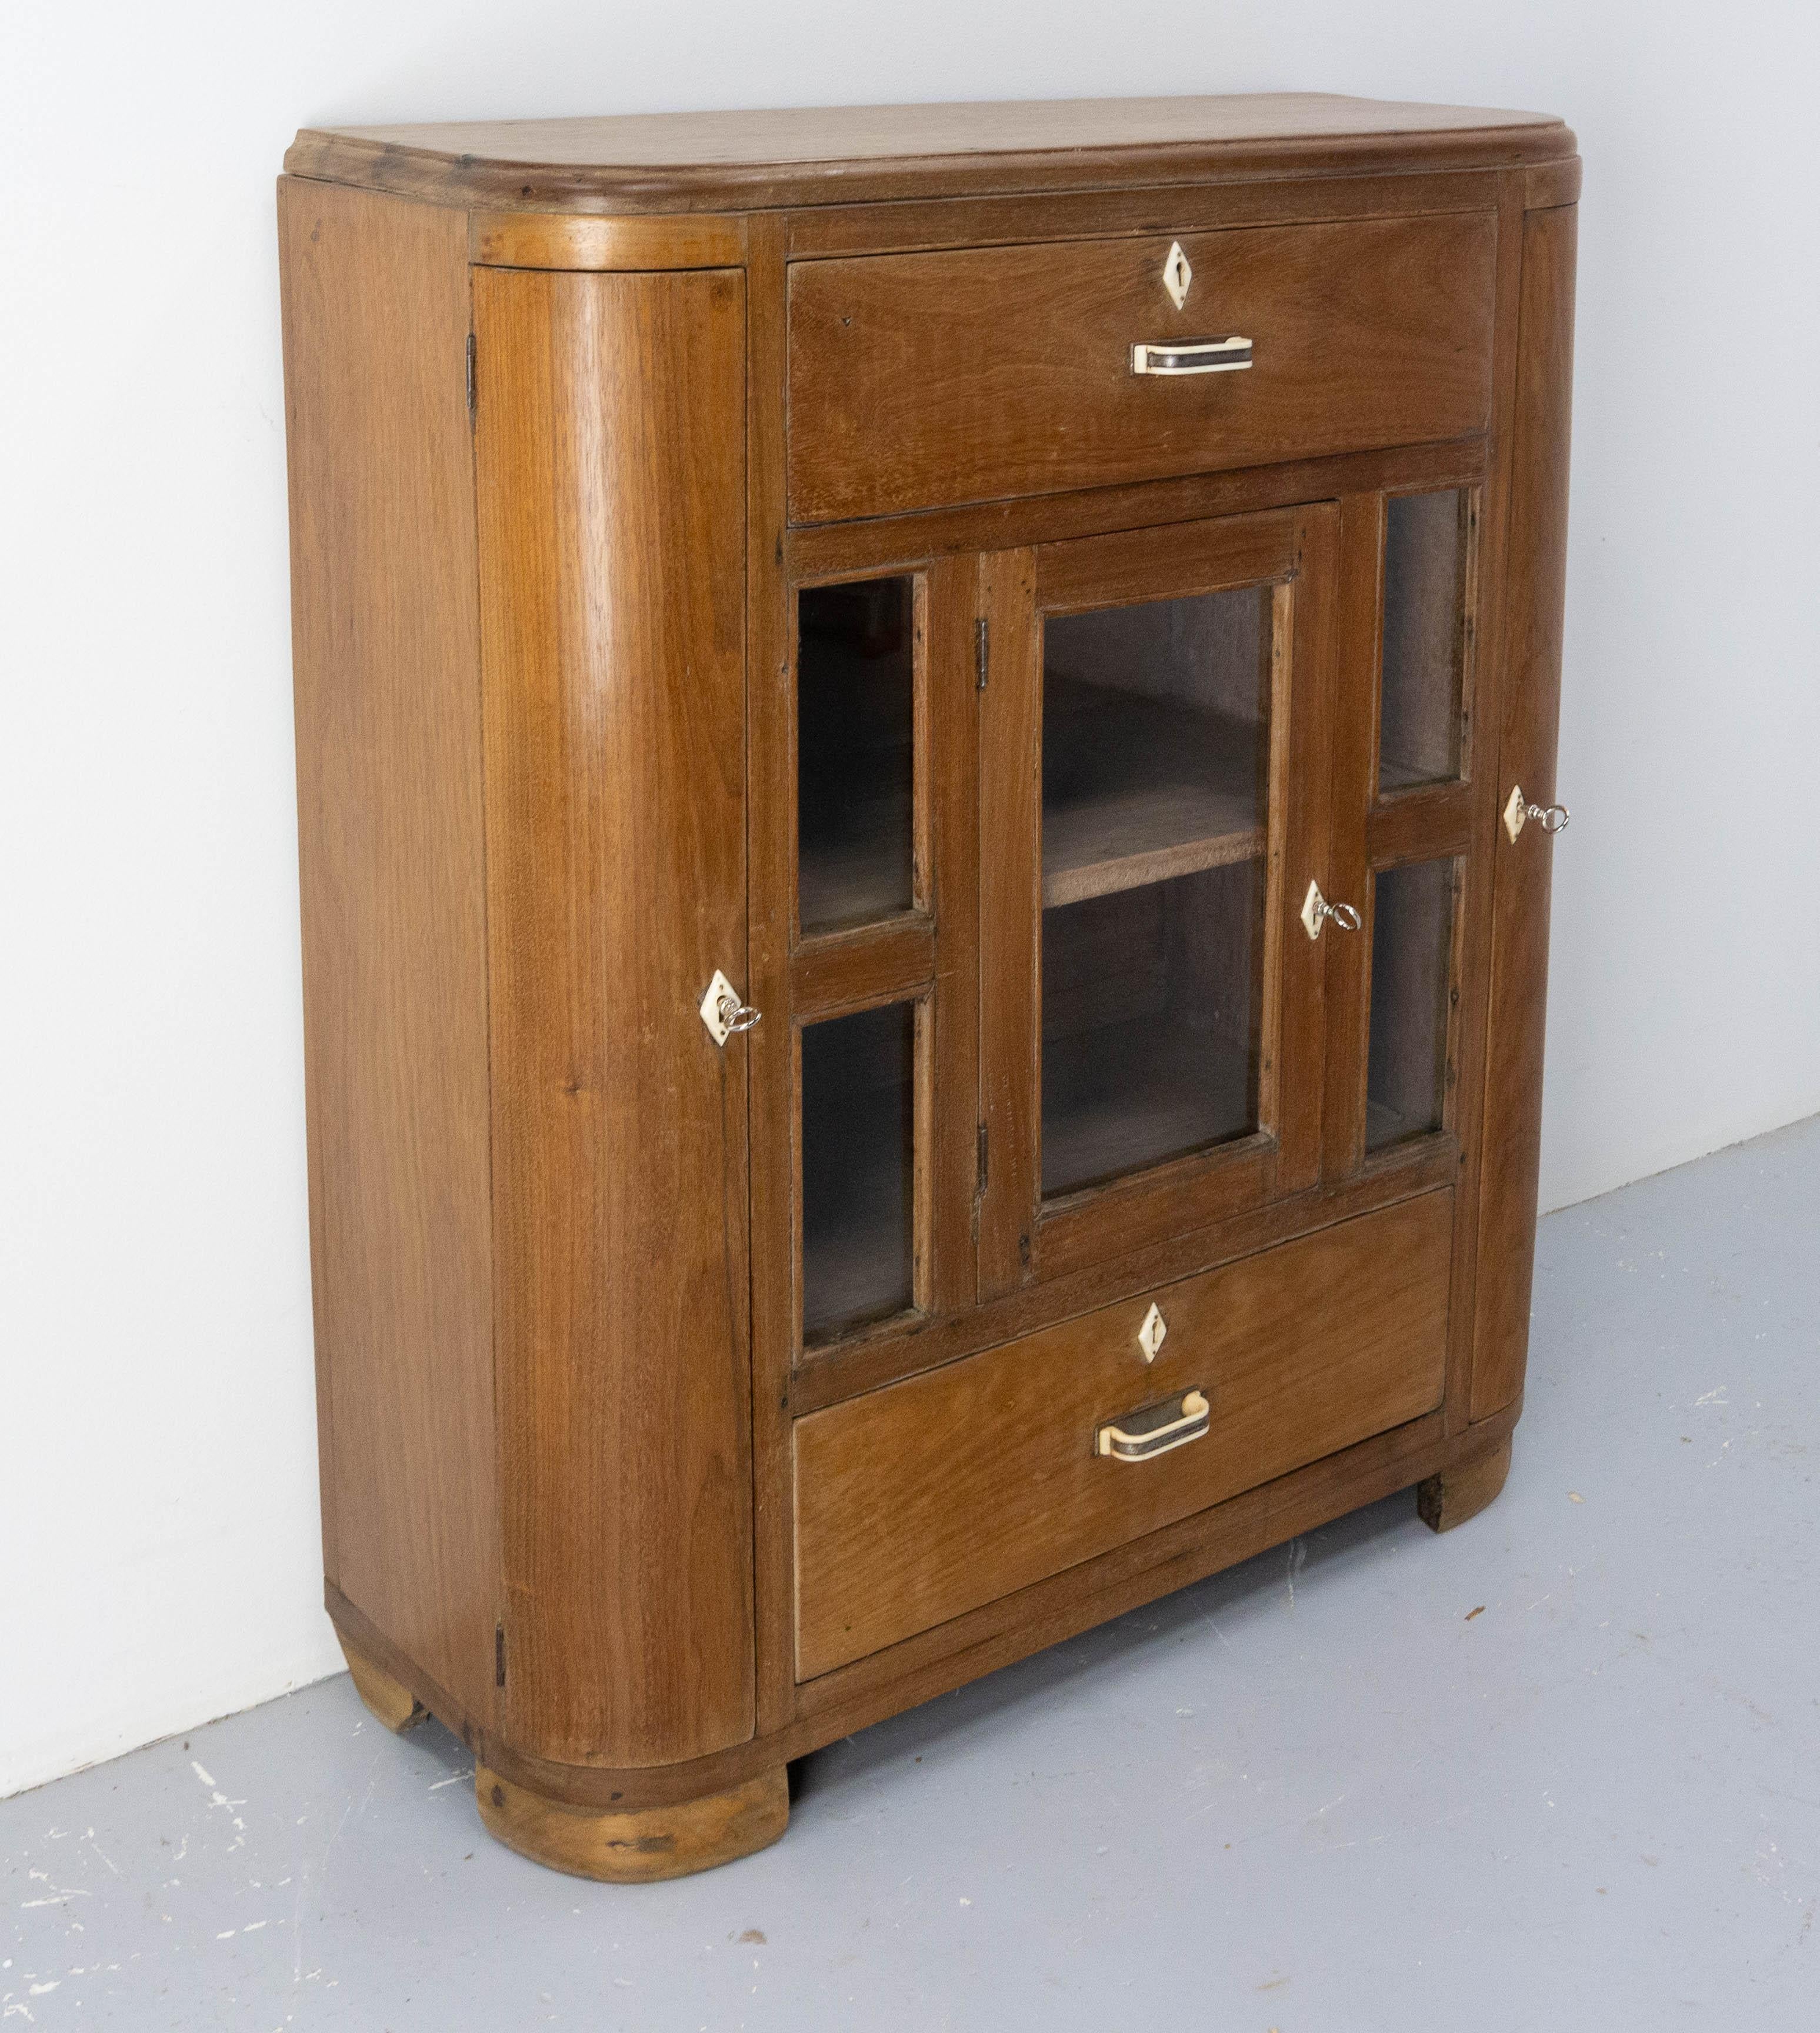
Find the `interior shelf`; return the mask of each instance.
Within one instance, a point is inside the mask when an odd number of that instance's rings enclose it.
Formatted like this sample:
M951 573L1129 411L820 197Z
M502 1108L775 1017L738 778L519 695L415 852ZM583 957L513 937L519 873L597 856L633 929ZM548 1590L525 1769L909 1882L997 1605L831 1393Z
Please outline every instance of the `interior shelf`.
M807 936L878 919L908 908L905 846L911 833L910 754L906 743L900 757L886 766L890 777L904 787L868 799L856 799L842 808L837 820L800 841L798 884L801 927Z
M914 1163L914 1016L912 1005L898 1003L806 1027L803 1041L802 1168L803 1335L806 1345L828 1341L856 1325L903 1311L913 1302L912 1196Z
M1254 1125L1247 1061L1211 1049L1206 1032L1183 1023L1146 1016L1045 1042L1043 1072L1042 1189L1046 1196L1072 1191L1249 1133Z
M1378 788L1380 797L1420 788L1432 788L1457 781L1455 777L1439 773L1434 767L1395 758L1386 754L1380 756Z
M1264 852L1260 791L1255 759L1260 736L1255 723L1173 700L1069 678L1052 671L1046 676L1042 902L1050 908L1250 859Z

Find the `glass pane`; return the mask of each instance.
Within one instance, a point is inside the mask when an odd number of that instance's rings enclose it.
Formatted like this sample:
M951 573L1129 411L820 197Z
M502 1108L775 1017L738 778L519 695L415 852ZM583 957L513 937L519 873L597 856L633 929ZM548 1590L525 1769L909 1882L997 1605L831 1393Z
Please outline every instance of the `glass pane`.
M1366 1148L1371 1150L1444 1126L1455 886L1455 863L1447 860L1415 863L1381 871L1375 877L1367 1095Z
M913 581L905 577L801 590L798 597L798 789L800 919L805 933L873 919L910 908L912 903L912 766L915 651Z
M906 1310L913 1302L913 1133L916 1005L903 1002L805 1026L802 1034L802 1143L803 1341L827 1340L853 1324Z
M1050 909L1043 913L1042 1185L1045 1195L1062 1193L1246 1134L1258 1128L1264 862L1249 857L1227 865Z
M1241 859L1260 852L1267 793L1272 589L1267 586L1048 619L1046 626L1043 746L1043 903L1058 905Z
M1046 625L1043 747L1043 1192L1053 1195L1164 1161L1257 1128L1265 833L1268 812L1273 590L1267 586L1049 619Z
M1461 766L1470 494L1465 489L1391 498L1387 501L1379 784L1380 793L1459 777Z

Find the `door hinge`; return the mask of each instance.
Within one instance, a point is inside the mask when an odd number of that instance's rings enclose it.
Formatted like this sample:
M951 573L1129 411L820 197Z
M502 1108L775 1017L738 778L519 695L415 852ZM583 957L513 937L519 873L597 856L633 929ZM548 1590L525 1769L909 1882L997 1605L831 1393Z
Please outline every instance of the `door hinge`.
M989 623L986 618L981 617L976 621L976 689L982 691L987 687L989 665Z
M477 340L475 333L470 331L466 338L466 400L470 421L475 417L477 406Z
M506 1680L505 1634L502 1623L496 1625L496 1687L504 1688Z
M983 1196L987 1189L988 1174L988 1133L987 1125L981 1122L978 1126L976 1144L976 1192Z

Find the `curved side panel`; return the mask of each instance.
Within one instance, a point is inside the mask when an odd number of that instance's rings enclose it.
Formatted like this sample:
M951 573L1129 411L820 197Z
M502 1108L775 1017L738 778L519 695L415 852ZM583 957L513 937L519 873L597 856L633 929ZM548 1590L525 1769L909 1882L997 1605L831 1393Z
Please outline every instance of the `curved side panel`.
M1529 799L1544 805L1554 799L1565 581L1568 461L1577 210L1566 206L1526 215L1504 642L1506 704L1499 751L1499 802L1519 783ZM1476 1421L1511 1404L1522 1390L1526 1357L1537 1218L1552 847L1542 827L1527 826L1514 842L1497 828L1490 1005L1471 1416Z
M502 1648L506 1741L549 1760L642 1767L706 1754L749 1737L754 1721L744 1047L717 1048L696 1009L717 967L740 976L746 950L744 776L744 284L742 272L586 274L477 269L474 277L493 1115L496 1387L507 1611Z

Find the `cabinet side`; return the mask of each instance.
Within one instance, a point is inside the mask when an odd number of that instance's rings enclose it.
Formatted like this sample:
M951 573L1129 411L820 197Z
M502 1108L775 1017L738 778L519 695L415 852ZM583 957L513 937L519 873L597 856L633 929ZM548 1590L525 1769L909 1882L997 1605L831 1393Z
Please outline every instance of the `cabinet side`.
M331 1608L343 1597L392 1649L388 1663L483 1725L492 1721L498 1575L493 1390L484 842L472 449L465 389L469 292L465 214L288 178L280 182L311 1224L325 1563Z
M1504 631L1505 702L1499 750L1499 800L1519 784L1527 799L1544 806L1553 800L1563 640L1577 207L1564 206L1526 214ZM1538 1192L1552 844L1542 826L1530 824L1512 841L1500 825L1495 838L1496 879L1470 1416L1481 1419L1511 1404L1522 1390L1527 1350Z
M511 1750L556 1762L640 1768L709 1754L751 1736L755 1722L745 1043L737 1034L717 1045L697 1011L717 968L743 986L747 939L744 617L745 294L741 271L594 273L475 268L480 576L485 684L505 1630L505 1738Z

